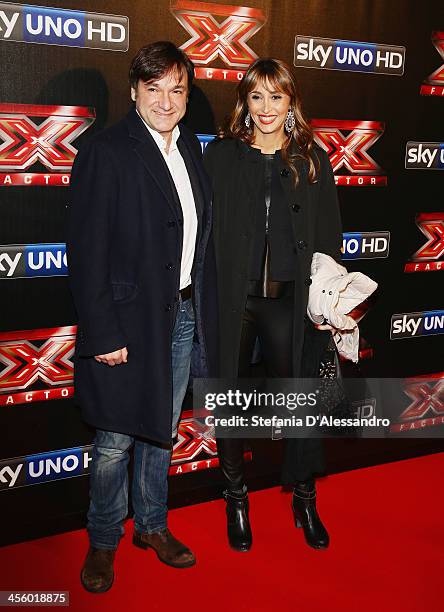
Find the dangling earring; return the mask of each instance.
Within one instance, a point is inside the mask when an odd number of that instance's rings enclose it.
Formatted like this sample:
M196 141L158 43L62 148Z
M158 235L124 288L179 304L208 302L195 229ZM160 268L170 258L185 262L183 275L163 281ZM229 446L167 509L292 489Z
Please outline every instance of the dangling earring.
M290 108L288 111L284 126L285 130L289 133L290 133L294 130L295 124L295 118L294 114L293 109Z
M244 121L247 128L250 128L251 119L251 115L249 111L248 111Z

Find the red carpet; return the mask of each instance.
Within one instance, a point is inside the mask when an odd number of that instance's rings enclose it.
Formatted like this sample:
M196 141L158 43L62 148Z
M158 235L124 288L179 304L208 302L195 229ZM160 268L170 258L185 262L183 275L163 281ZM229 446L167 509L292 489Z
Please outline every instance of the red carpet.
M0 549L0 590L70 590L70 611L129 611L158 610L183 612L204 610L225 612L279 610L362 612L437 612L443 610L442 584L444 565L444 532L442 521L444 470L444 453L331 476L318 482L319 509L332 537L328 551L315 551L306 546L301 531L294 528L289 508L290 496L277 488L251 494L251 517L255 544L250 553L235 553L229 549L225 539L224 502L218 501L185 508L170 512L170 526L173 532L193 548L198 558L198 564L191 569L177 570L161 564L153 552L136 549L131 542L132 523L126 523L127 534L120 544L116 562L116 578L112 590L102 595L91 595L82 590L78 577L87 546L86 531L79 531Z

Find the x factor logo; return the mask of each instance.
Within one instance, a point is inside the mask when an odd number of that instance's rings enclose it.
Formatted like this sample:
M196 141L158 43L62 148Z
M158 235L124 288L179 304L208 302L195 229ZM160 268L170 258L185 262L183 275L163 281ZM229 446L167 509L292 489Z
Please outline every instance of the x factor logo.
M383 170L369 154L368 150L383 134L385 127L384 123L373 121L365 121L322 119L313 119L311 123L315 140L327 153L334 171L336 184L343 186L387 186L387 177L383 175Z
M172 475L179 475L216 467L220 464L217 455L217 450L214 426L205 425L202 420L196 417L192 410L183 412L181 420L178 427L178 433L177 440L174 446L169 474ZM251 462L252 456L251 451L244 452L244 459Z
M192 416L192 411L186 411L179 423L177 441L173 448L173 452L170 471L172 475L214 467L218 465L216 444L214 427L208 426Z
M440 426L444 425L444 371L439 373L409 378L403 382L403 391L411 401L409 405L405 408L399 417L399 422L392 425L390 431L400 432L419 429L432 426Z
M193 459L202 452L212 456L217 455L214 427L204 425L197 420L192 418L183 418L180 423L178 433L178 440L174 448L174 452L172 460L175 463Z
M10 405L70 397L73 393L73 364L71 359L74 352L76 327L72 326L65 327L0 333L0 406Z
M399 418L405 421L414 419L423 418L430 413L433 415L444 416L444 379L434 383L420 380L421 381L407 383L405 389L405 394L413 401L404 411Z
M0 186L23 186L36 185L69 186L70 172L77 150L72 143L95 121L95 112L93 108L73 106L56 106L0 103ZM45 173L37 170L42 168L48 169Z
M444 270L444 212L436 213L421 213L417 215L415 220L418 227L427 239L427 242L413 254L410 261L405 264L404 272L423 272Z
M420 95L425 95L444 96L444 63L440 67L435 70L424 82L420 90ZM432 42L443 60L444 61L444 31L436 31L432 33Z
M208 79L238 81L242 79L246 69L257 57L256 53L250 48L247 42L265 24L266 18L262 10L256 8L244 7L189 0L171 0L171 11L179 22L191 36L181 47L196 65L195 76L200 79ZM233 69L218 68L207 66L212 62L218 59ZM223 19L216 21L215 16Z

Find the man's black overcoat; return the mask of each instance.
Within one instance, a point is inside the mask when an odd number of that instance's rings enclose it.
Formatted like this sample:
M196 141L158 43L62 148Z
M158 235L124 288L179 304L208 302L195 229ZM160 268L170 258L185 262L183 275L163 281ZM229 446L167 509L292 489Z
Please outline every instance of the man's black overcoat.
M177 307L183 232L183 216L175 187L159 149L133 107L123 120L92 138L77 155L72 172L70 209L67 248L71 287L78 316L78 328L75 357L75 383L76 395L86 422L98 428L147 438L164 443L171 441L172 395L171 339ZM200 143L185 126L180 125L179 149L187 167L193 190L198 219L198 236L192 276L196 318L196 330L192 361L195 376L217 375L217 325L216 284L213 247L211 237L211 197L209 183L202 165ZM126 346L128 350L128 363L112 367L95 361L94 356L111 352Z

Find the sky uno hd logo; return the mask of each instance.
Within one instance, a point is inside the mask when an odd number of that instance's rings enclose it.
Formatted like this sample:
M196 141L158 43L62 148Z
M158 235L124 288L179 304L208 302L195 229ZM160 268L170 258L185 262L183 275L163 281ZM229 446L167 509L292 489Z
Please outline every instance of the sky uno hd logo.
M410 261L405 264L404 272L424 272L444 270L444 212L438 212L436 213L421 213L417 215L415 220L418 227L427 239L427 242L413 254Z
M247 41L262 28L266 21L266 17L261 9L189 0L171 0L171 12L183 27L192 37L181 46L195 65L195 76L199 79L208 79L234 81L240 81L249 65L259 56L248 46ZM232 69L221 68L207 65L216 60L220 60Z
M68 272L67 266L66 247L64 243L58 244L9 245L0 246L0 279L9 278L23 278L53 276L66 276Z
M332 119L313 119L311 123L315 140L328 154L335 176L336 185L345 186L387 186L387 177L383 175L383 170L369 154L368 150L383 134L385 127L384 123L373 121L337 120Z
M425 95L444 96L444 63L425 79L424 83L421 87L420 92L421 95ZM443 60L444 60L444 32L436 31L432 33L432 42Z
M405 168L408 169L444 170L444 143L411 142L408 142L406 146Z
M444 310L436 310L434 311L399 314L392 315L391 322L391 326L390 339L400 339L431 335L444 334Z
M402 75L404 71L405 53L405 47L393 46L371 43L339 40L324 38L318 38L298 35L295 39L294 65L300 67L364 72L380 74Z
M61 450L19 457L0 461L0 491L34 485L52 481L87 475L89 471L89 465L92 459L92 445L81 447Z
M0 186L68 186L70 181L70 172L77 150L71 143L91 126L95 119L95 112L92 108L73 106L56 106L0 103ZM42 167L47 168L47 172L41 172Z
M78 47L118 51L127 51L129 43L129 25L127 17L92 13L72 10L4 2L0 2L0 40L53 45Z
M390 234L389 230L379 232L347 232L343 233L342 260L384 258L388 257L389 252Z
M65 399L72 396L74 391L73 382L74 368L72 358L74 353L76 326L68 326L57 328L4 332L0 332L0 406L9 406L56 399Z

